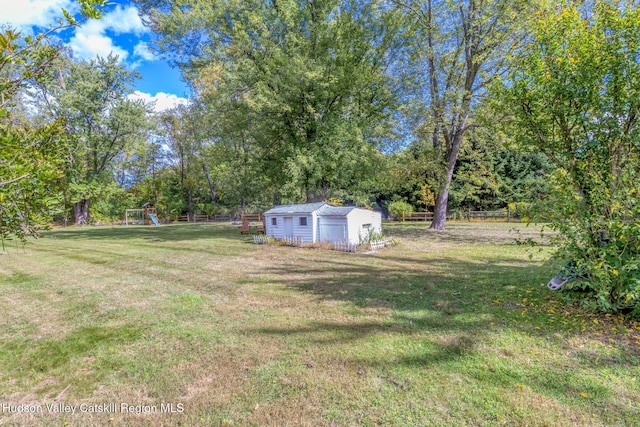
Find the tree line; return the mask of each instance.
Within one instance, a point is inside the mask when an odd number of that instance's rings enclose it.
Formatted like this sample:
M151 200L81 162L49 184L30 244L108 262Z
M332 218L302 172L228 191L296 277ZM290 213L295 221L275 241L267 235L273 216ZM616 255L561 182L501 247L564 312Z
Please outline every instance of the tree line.
M350 0L243 0L203 1L135 0L146 25L154 31L153 48L180 69L193 91L189 104L156 114L150 106L128 97L137 76L112 56L79 62L43 34L33 40L6 28L0 39L1 110L0 119L0 199L2 239L24 238L52 219L80 224L121 219L125 209L153 203L161 217L258 211L277 204L327 200L387 209L393 203L434 212L433 229L444 229L447 217L468 209L496 209L514 202L547 220L559 231L560 254L578 266L582 291L594 296L590 301L601 310L619 311L636 307L640 292L637 224L639 57L640 22L635 1L565 2L561 1L477 0L364 1ZM83 2L96 16L104 1ZM67 13L60 25L76 25Z

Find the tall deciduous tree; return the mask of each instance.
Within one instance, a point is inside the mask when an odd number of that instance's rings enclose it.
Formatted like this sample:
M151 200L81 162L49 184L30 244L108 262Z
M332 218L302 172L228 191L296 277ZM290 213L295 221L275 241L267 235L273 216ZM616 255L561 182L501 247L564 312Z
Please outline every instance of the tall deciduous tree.
M111 55L106 58L98 58L88 61L75 61L67 59L60 62L54 72L46 78L39 79L38 85L41 102L47 106L47 112L50 118L64 120L68 137L66 176L69 182L69 197L72 204L76 223L83 224L89 220L91 199L100 192L100 185L113 182L112 161L127 147L143 138L147 123L146 119L147 107L140 101L132 101L127 99L126 95L131 92L131 85L138 74L127 70L119 62L117 57Z
M271 181L268 177L274 172L265 169L265 151L257 142L256 128L251 125L256 121L256 116L242 100L224 97L225 90L212 90L210 78L199 82L199 92L202 99L202 113L206 112L205 121L208 125L203 131L208 137L208 144L204 151L203 166L206 165L209 172L210 187L215 189L216 196L222 203L238 208L242 211L247 209L252 210L265 205L265 195L271 193Z
M433 148L431 155L435 156L440 166L435 202L434 217L431 228L444 230L451 183L465 133L473 126L474 111L486 91L487 84L505 70L505 60L514 46L514 28L526 15L526 5L531 2L513 0L427 0L420 2L405 2L398 0L394 2L403 7L415 20L418 26L418 34L422 41L418 58L423 66L425 84L422 101L428 106L427 117L421 133L426 135Z
M372 168L359 168L376 156L373 148L389 128L392 98L385 73L395 39L388 28L396 24L388 12L372 3L344 0L319 0L302 2L257 0L245 1L232 0L213 2L202 0L188 0L177 6L174 2L138 0L143 12L149 16L148 22L159 35L158 47L183 68L186 76L199 85L207 80L209 93L215 92L218 101L210 103L214 114L236 122L231 125L245 130L237 133L243 146L259 147L254 156L261 162L265 188L275 189L273 200L309 200L325 198L374 172ZM212 135L222 141L230 141L227 134ZM245 111L244 115L230 113L231 108Z
M179 106L162 113L160 117L160 123L165 132L170 152L177 175L184 210L192 221L196 210L196 201L200 199L200 191L209 183L209 193L212 203L217 199L207 165L204 162L203 149L206 143L200 128L205 127L198 119L198 113L195 106Z
M17 96L21 90L32 83L34 78L48 71L60 53L60 47L52 43L49 37L54 31L75 26L79 23L69 12L61 10L62 17L54 27L33 36L24 36L8 27L0 32L0 237L4 246L5 239L16 237L21 240L36 234L39 227L47 222L58 206L59 187L55 187L63 172L63 163L60 154L61 142L65 132L64 124L61 120L40 124L29 119L20 107ZM82 19L100 18L106 0L80 0Z
M546 154L559 169L551 181L552 193L547 205L547 213L561 236L560 256L573 260L584 279L569 286L567 290L581 288L579 299L604 311L631 311L640 317L640 204L637 199L640 191L640 13L636 2L612 1L596 1L593 8L582 8L573 3L539 13L532 31L532 40L513 64L509 80L499 92L505 111L512 115L515 125L514 130L523 144L529 144Z

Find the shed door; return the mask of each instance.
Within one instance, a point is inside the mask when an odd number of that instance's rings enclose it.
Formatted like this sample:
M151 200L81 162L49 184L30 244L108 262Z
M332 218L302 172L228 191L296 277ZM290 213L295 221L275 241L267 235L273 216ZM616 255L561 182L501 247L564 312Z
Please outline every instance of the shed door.
M291 217L284 217L283 225L283 229L284 237L293 237L293 218Z
M328 224L322 223L320 227L320 240L323 241L334 242L338 242L347 240L346 228L346 224Z

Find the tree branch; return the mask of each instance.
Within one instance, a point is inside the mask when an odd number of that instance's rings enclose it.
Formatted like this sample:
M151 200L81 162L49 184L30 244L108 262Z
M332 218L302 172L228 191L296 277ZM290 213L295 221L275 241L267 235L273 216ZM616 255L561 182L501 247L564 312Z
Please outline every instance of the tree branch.
M28 177L29 175L30 174L25 174L21 176L10 180L8 181L0 182L0 188L12 183L13 183Z

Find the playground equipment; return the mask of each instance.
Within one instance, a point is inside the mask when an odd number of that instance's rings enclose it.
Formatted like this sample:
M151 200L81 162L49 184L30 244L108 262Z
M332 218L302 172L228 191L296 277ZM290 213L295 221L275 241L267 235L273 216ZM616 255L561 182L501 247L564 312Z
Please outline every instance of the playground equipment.
M157 213L155 208L146 208L142 209L125 209L125 225L149 225L153 223L155 226L159 226L160 224L158 220Z
M154 224L155 226L159 226L160 225L157 217L155 213L148 212L147 214L151 220Z

